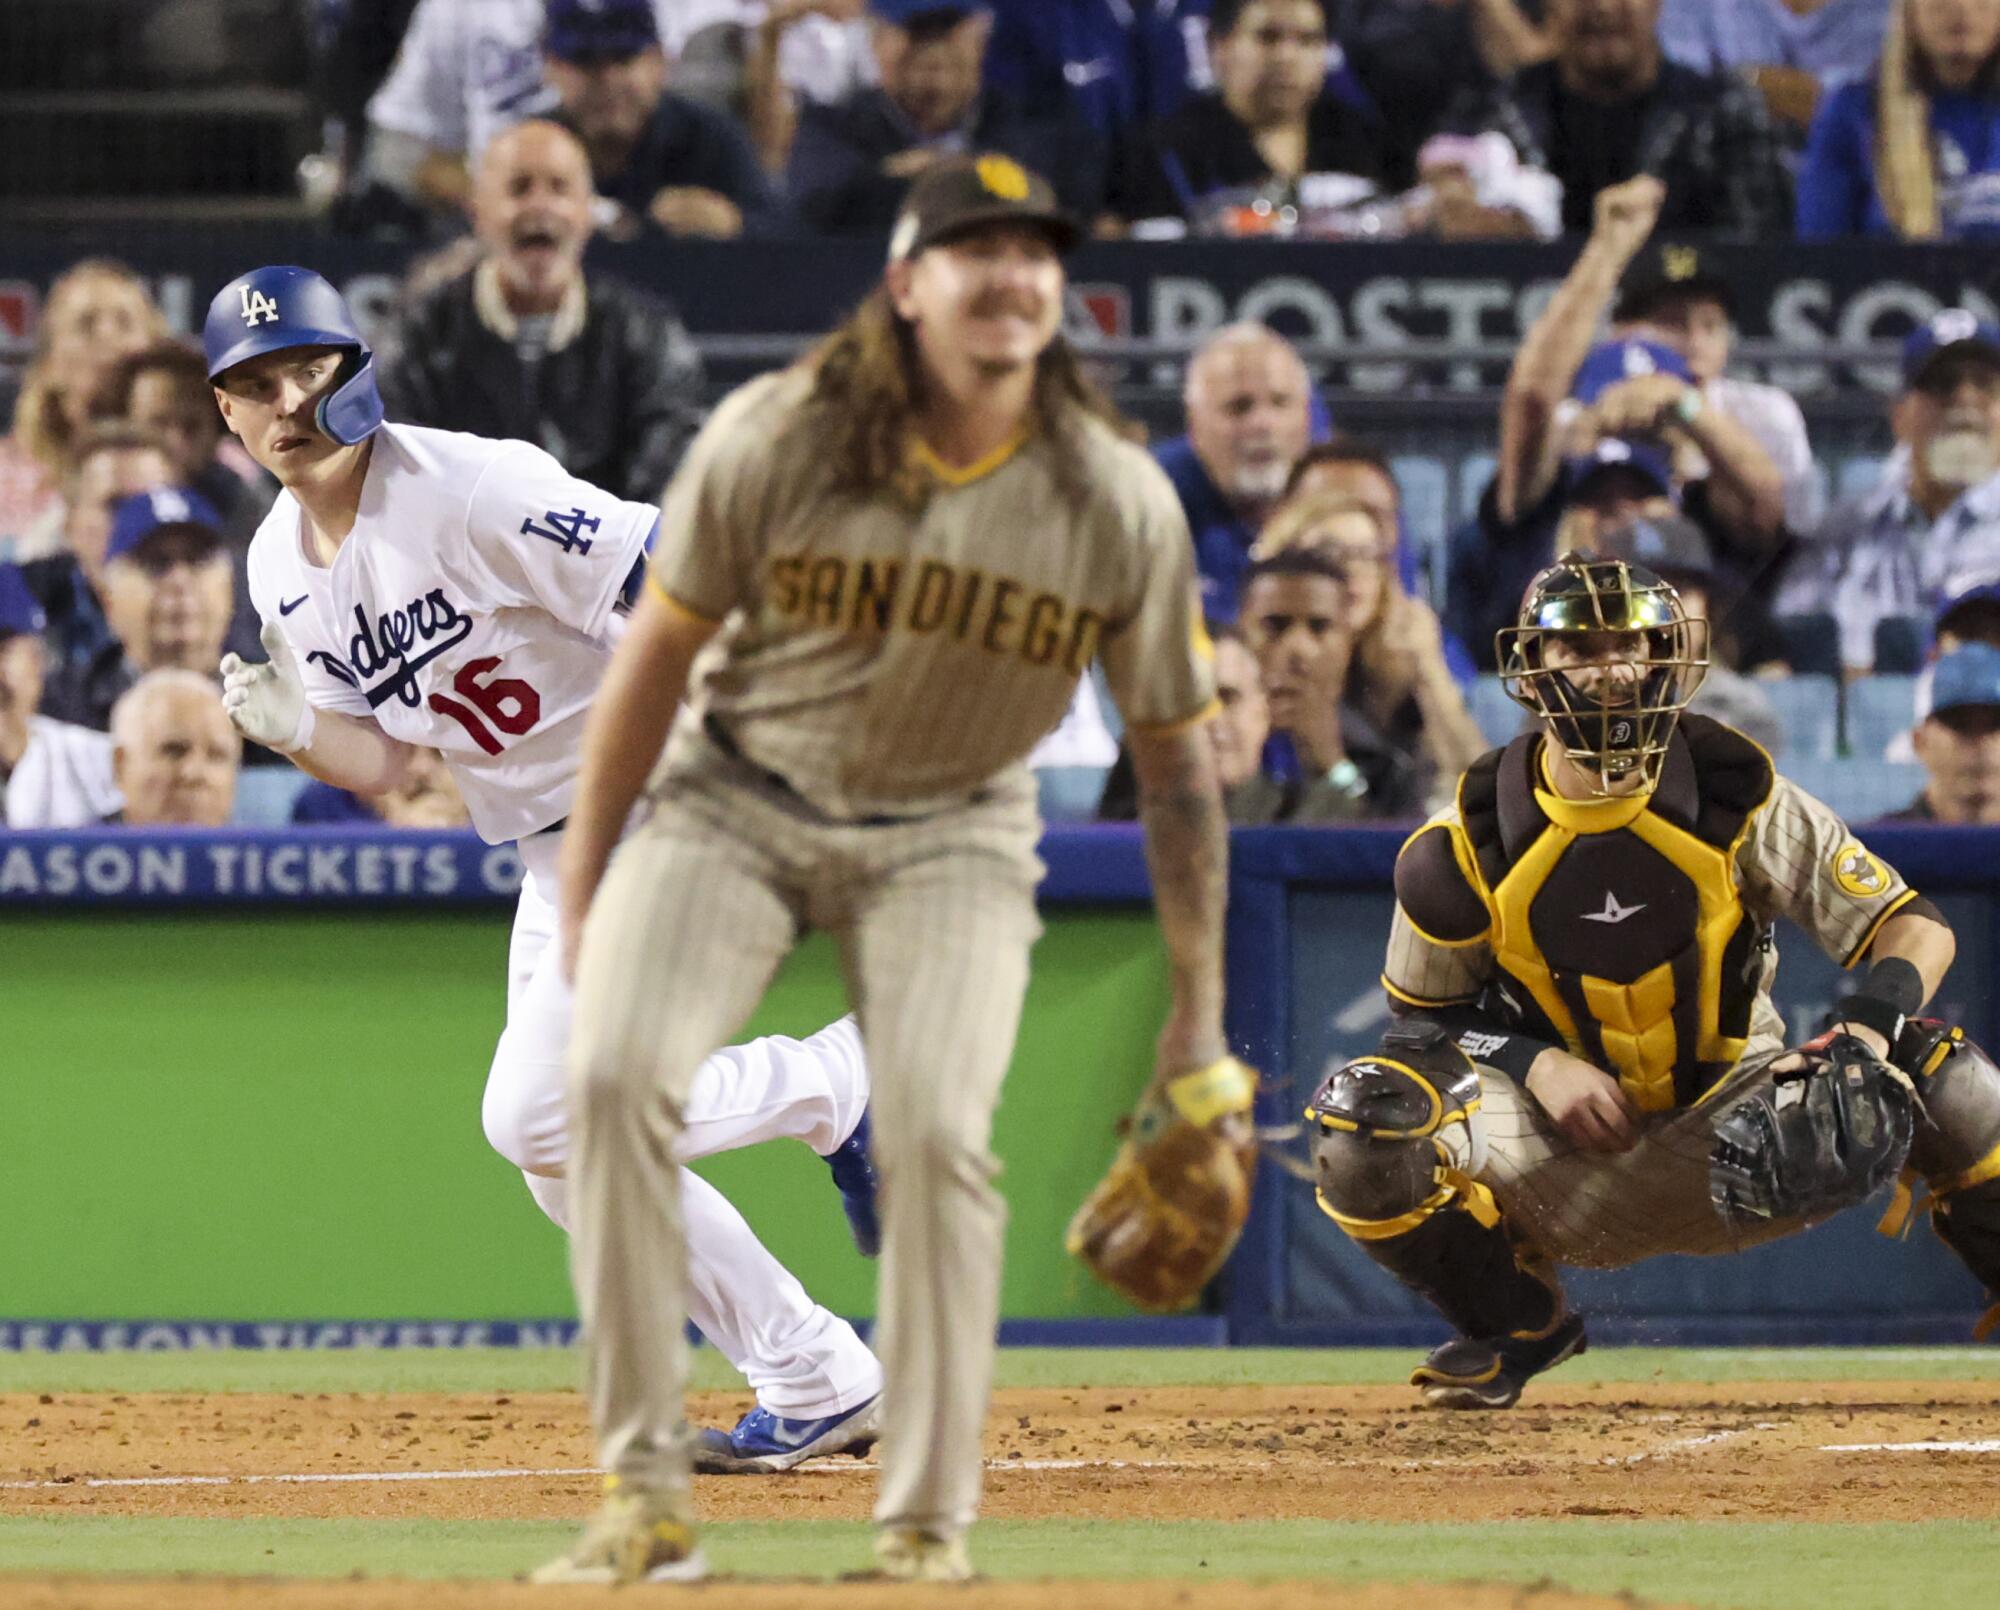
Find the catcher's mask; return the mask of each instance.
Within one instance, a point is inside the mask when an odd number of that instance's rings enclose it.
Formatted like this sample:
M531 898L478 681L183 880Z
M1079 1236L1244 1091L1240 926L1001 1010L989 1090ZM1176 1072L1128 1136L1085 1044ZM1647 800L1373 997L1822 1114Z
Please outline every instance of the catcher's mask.
M1569 553L1539 574L1527 589L1517 624L1495 634L1502 680L1511 698L1544 721L1569 758L1597 780L1600 793L1628 792L1614 787L1638 771L1642 789L1654 788L1678 717L1700 686L1709 664L1707 622L1689 619L1675 588L1645 568L1627 561Z

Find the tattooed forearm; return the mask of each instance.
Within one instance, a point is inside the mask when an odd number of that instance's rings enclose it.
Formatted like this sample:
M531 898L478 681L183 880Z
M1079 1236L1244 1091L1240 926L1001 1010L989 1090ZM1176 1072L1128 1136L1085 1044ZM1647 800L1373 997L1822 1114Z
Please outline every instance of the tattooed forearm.
M1222 943L1227 881L1228 831L1212 750L1205 728L1155 738L1134 734L1132 749L1139 794L1139 812L1159 920L1170 959L1177 1010L1206 1019L1213 1014L1219 1025L1222 996Z

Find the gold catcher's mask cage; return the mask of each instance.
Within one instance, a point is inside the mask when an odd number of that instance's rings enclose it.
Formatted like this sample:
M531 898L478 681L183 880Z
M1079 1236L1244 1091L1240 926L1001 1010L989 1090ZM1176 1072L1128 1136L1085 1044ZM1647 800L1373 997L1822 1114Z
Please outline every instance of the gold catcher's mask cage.
M1647 569L1629 562L1570 553L1536 577L1525 596L1518 623L1495 634L1502 681L1510 697L1543 721L1569 758L1598 780L1602 793L1637 770L1647 791L1656 785L1676 721L1703 682L1709 663L1707 622L1689 619L1676 589ZM1558 665L1548 664L1548 648L1559 641L1573 651Z

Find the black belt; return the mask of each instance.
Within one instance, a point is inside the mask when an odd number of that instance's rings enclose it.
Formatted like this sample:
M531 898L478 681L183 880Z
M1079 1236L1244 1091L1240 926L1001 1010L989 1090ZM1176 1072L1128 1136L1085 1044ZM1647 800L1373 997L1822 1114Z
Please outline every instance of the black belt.
M714 714L706 714L702 719L704 733L724 755L751 772L772 789L784 795L829 825L867 827L910 825L925 817L880 814L857 818L842 818L831 816L806 797L780 773L760 765L746 756L733 736Z

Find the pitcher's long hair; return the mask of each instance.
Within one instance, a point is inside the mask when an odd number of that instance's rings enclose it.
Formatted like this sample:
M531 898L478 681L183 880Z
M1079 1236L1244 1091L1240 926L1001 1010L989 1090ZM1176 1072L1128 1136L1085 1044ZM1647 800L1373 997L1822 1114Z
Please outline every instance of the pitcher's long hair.
M933 485L914 458L915 419L922 402L923 373L913 327L895 311L886 286L877 286L845 322L800 360L813 377L811 425L834 471L834 491L864 496L887 490L908 509L921 507ZM1085 419L1096 419L1124 437L1136 434L1083 368L1074 350L1059 332L1037 362L1030 430L1043 436L1055 448L1058 477L1065 494L1078 501L1088 494L1078 428Z
M1900 239L1934 240L1942 233L1935 148L1930 119L1934 75L1913 36L1910 0L1892 0L1876 81L1875 169L1877 190L1886 218ZM2000 51L1983 63L1973 88L1981 94L1992 95L2000 62Z

